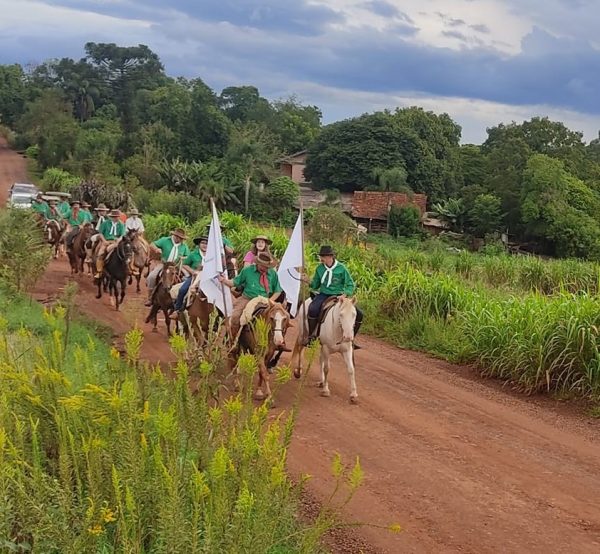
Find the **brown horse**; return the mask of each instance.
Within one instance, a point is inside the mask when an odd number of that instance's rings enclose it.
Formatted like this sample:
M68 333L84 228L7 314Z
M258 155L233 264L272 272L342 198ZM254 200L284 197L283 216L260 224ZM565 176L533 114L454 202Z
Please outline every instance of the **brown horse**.
M63 240L65 231L65 227L58 221L53 219L47 219L44 225L44 233L46 237L47 243L53 247L54 251L54 258L57 259L58 258L60 246Z
M114 296L115 309L118 311L125 298L129 268L133 252L131 243L127 236L123 236L116 244L112 252L106 254L103 274L100 279L96 279L97 289L96 299L101 298L103 287L105 292L108 288L109 295Z
M255 399L271 401L272 395L268 368L276 352L285 345L285 335L290 324L290 316L282 303L270 301L268 307L256 314L252 322L241 329L238 344L238 351L245 351L258 357L259 369L257 389L255 395ZM266 328L267 342L266 347L259 345L259 336L261 321Z
M82 225L70 244L67 248L67 253L71 269L71 274L84 273L84 261L86 257L86 252L85 245L88 240L94 233L94 229L92 223L86 223Z
M152 306L145 322L153 324L152 332L157 332L157 315L159 311L163 312L167 329L168 335L171 336L171 329L170 325L171 321L169 316L173 309L174 305L170 292L171 287L179 281L179 277L178 266L171 262L166 262L163 267L160 274L159 282L152 293Z
M147 268L146 277L148 276L150 268L150 250L148 242L134 230L130 230L128 233L133 247L132 270L129 279L129 286L133 283L134 276L136 280L136 290L139 294L141 290L140 283L144 268Z
M205 345L210 331L210 322L211 316L215 310L214 305L209 303L205 295L201 290L194 294L191 304L187 309L187 317L182 319L184 333L188 336L193 336L198 346L201 347ZM187 324L189 321L189 327Z

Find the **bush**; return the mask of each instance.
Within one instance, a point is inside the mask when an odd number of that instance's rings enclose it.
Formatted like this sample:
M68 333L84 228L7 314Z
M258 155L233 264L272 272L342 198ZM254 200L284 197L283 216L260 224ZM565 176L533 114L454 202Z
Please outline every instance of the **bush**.
M80 184L81 180L80 178L62 169L54 167L50 167L44 171L41 184L44 190L49 191L71 192L76 187Z
M392 236L397 237L410 237L417 236L420 232L420 227L421 217L419 209L414 206L392 206L389 215L389 231Z
M315 209L307 229L308 235L313 242L322 244L326 243L343 244L356 232L356 225L353 220L338 208L321 206Z
M35 160L38 158L39 152L40 150L38 145L30 145L25 151L25 156L30 159Z
M145 228L145 236L149 241L153 241L168 235L176 228L186 228L186 221L182 217L169 214L158 214L154 215L147 215L143 216L143 220Z
M189 221L195 221L210 213L206 203L191 195L183 192L170 192L166 190L152 191L140 187L136 189L133 195L133 200L137 208L145 214L155 214L164 213L182 217Z
M0 277L4 286L18 291L28 290L44 272L51 255L50 249L45 244L43 233L31 212L18 209L0 210Z
M285 226L293 225L297 216L297 212L295 206L299 197L299 189L297 184L288 177L283 176L276 179L265 186L264 192L257 192L251 197L251 201L249 207L250 215L255 219L268 222L275 222Z

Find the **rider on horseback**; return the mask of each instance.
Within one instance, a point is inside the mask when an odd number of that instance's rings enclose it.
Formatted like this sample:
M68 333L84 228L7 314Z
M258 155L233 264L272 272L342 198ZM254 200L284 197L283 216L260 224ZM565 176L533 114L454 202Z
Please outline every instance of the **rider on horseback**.
M194 238L193 242L197 247L184 259L182 268L188 275L179 289L177 298L174 305L174 311L171 315L171 319L178 319L180 314L184 309L184 303L192 282L201 269L208 245L208 236Z
M336 259L334 249L330 246L321 246L319 254L321 263L317 268L312 280L302 279L314 290L318 292L310 304L308 311L308 320L309 332L304 342L305 347L316 338L317 326L323 305L327 299L334 296L351 297L355 290L355 284L346 267ZM354 329L354 335L358 334L363 318L363 312L356 308L357 312ZM354 343L354 349L360 350L360 346Z
M96 256L96 273L95 278L100 279L103 272L106 257L115 247L119 239L126 234L125 225L119 220L121 212L117 209L112 209L107 216L111 219L105 219L100 226L99 235L99 239L97 239Z
M71 211L71 207L69 203L68 199L71 195L68 193L58 192L57 195L62 198L57 208L62 217L65 221L69 216Z
M141 235L145 232L145 228L143 222L139 216L140 215L137 209L133 208L127 213L128 217L125 224L128 231L134 231L140 235Z
M161 262L157 264L149 274L146 281L148 292L148 298L144 306L152 307L152 298L157 281L158 276L163 267L164 263L169 262L178 263L182 258L186 258L190 253L188 246L185 244L186 236L184 230L180 229L175 229L170 236L165 236L150 244L151 254L160 255Z
M89 209L91 206L88 202L84 201L82 202L81 203L81 210L80 210L84 218L86 223L92 223L93 219L93 217Z
M71 202L71 209L67 219L68 227L65 241L67 248L70 247L78 233L79 233L80 227L86 223L86 218L84 214L81 210L81 206L80 202L75 200Z
M48 204L43 197L43 193L39 192L33 200L32 198L32 209L38 214L46 219L49 208Z
M223 275L219 276L219 281L232 289L241 289L242 295L235 299L233 311L231 315L231 337L236 337L240 330L240 319L248 303L254 298L261 297L277 302L281 301L283 291L280 285L277 273L274 269L278 263L269 253L261 252L257 255L253 265L243 268L233 280L226 279ZM282 350L289 351L285 346Z
M259 235L251 240L253 246L246 254L243 260L245 268L251 265L255 262L256 256L259 252L265 252L270 253L269 248L273 241L264 235Z

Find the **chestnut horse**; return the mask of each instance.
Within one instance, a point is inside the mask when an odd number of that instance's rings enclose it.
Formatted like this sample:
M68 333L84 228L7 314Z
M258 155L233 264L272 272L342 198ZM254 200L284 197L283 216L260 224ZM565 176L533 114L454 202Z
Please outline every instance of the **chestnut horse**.
M46 237L47 243L53 247L54 251L54 258L57 259L58 258L60 246L63 240L66 228L58 221L53 219L49 219L45 221L44 228L44 233Z
M94 233L94 229L92 223L86 223L79 227L78 232L67 249L67 253L71 269L71 274L84 273L84 263L86 256L85 244Z
M145 322L153 324L152 332L157 332L157 317L159 310L163 312L168 335L171 336L171 321L169 316L174 307L173 299L170 294L171 287L179 281L179 275L178 266L172 262L168 262L164 264L160 274L159 281L152 294L152 306Z

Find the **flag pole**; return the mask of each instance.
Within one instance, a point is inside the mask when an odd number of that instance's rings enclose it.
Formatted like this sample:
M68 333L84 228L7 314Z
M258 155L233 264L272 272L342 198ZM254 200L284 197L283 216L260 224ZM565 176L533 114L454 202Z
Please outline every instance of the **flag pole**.
M301 233L302 264L302 273L304 276L305 268L305 259L304 236L304 228L303 205L303 201L300 197L300 211ZM302 317L300 335L301 342L304 343L305 321L304 323L305 311L305 297L304 284L302 280L300 283L300 295L302 311Z
M225 256L222 239L221 236L221 245L218 244L217 235L216 223L215 216L217 212L215 206L214 201L211 196L211 204L213 217L212 218L212 222L214 231L214 238L216 249L221 259L221 264L223 267L223 260ZM219 283L221 289L225 322L226 330L230 335L230 324L225 293L225 286L223 283ZM226 273L226 263L224 267ZM219 233L220 235L220 228Z

